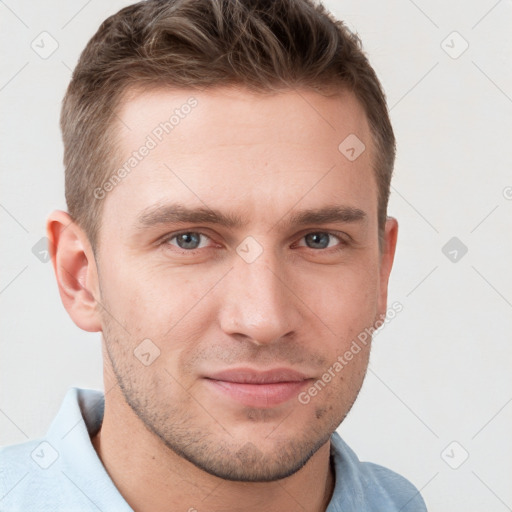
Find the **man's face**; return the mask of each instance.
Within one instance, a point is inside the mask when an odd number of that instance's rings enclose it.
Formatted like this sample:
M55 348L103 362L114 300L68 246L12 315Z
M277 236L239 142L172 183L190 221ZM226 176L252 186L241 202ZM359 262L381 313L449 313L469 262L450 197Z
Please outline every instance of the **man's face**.
M377 189L372 169L371 138L364 111L351 93L329 98L310 92L285 92L275 95L256 95L244 90L219 88L206 92L163 89L131 95L120 110L119 138L120 168L144 144L152 147L105 198L97 257L103 334L111 365L126 400L141 421L171 449L207 472L226 479L256 481L274 480L295 473L327 440L349 411L361 386L368 363L369 343L306 403L300 399L350 347L352 341L385 311L388 268L383 270L378 242ZM354 162L337 148L348 135L355 134L367 148ZM193 96L197 102L193 108L182 108L179 122L166 134L157 128ZM250 374L278 369L273 375Z

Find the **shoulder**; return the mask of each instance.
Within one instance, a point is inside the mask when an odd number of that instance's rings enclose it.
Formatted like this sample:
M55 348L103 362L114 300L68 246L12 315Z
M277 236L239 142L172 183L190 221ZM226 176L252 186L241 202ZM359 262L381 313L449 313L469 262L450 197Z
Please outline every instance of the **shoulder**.
M118 492L102 465L92 445L90 435L100 427L103 411L103 393L95 391L72 388L66 394L57 415L44 438L0 448L0 512L67 512L71 510L89 511L106 510L126 511L131 510Z
M328 512L338 512L338 510L347 510L375 512L426 512L426 507L420 493L416 487L404 477L389 469L373 463L361 462L351 448L343 440L335 431L331 438L331 453L334 461L336 473L336 484L332 501L332 507L328 508Z
M26 442L9 446L0 447L0 499L4 497L12 488L14 484L21 483L22 477L26 475L30 470L31 462L35 464L35 460L37 460L37 449L42 440L32 440Z
M0 448L0 510L8 512L22 511L49 510L44 504L49 496L55 494L51 491L57 487L59 478L56 479L56 468L52 469L57 459L58 455L46 441L39 439Z
M408 480L394 471L379 465L367 462L361 462L360 466L365 478L367 491L370 501L377 503L381 500L385 500L388 505L390 511L413 512L426 512L426 506L419 490Z

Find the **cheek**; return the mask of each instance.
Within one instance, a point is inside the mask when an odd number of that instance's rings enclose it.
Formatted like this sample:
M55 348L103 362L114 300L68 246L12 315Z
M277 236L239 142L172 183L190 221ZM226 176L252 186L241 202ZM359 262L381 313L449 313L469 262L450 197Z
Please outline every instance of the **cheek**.
M303 412L310 418L312 427L316 426L322 428L336 429L350 410L357 397L363 382L368 362L369 346L364 347L356 354L352 354L350 361L343 359L343 352L338 359L333 359L332 364L325 368L325 373L299 396L301 404L307 403Z
M313 306L314 315L310 315L310 322L314 322L317 316L316 324L325 334L322 341L322 346L317 348L325 362L324 372L320 379L326 385L317 398L312 399L315 409L314 414L318 421L326 421L330 419L340 422L351 407L361 387L367 368L371 343L371 337L368 333L375 320L378 307L378 274L376 266L372 267L365 262L368 266L363 270L355 272L348 269L342 269L326 281L323 292L318 288L310 287L308 299ZM322 382L316 386L322 389ZM325 329L326 324L329 328Z
M212 295L211 291L219 279L217 272L199 274L191 268L173 268L157 265L151 267L120 260L114 265L109 265L104 274L108 276L102 284L102 293L105 306L118 325L122 325L125 329L120 333L125 337L129 336L132 345L136 345L146 338L152 340L159 348L163 357L159 357L158 363L168 360L171 353L174 359L178 360L178 352L183 356L194 348L193 340L199 339L216 321L212 304Z
M366 261L361 261L356 265L325 269L321 273L313 271L301 274L300 278L295 280L296 294L302 300L312 314L311 323L316 317L321 329L326 327L325 331L336 337L338 345L343 349L343 341L347 341L373 323L377 314L378 304L378 269L376 265Z

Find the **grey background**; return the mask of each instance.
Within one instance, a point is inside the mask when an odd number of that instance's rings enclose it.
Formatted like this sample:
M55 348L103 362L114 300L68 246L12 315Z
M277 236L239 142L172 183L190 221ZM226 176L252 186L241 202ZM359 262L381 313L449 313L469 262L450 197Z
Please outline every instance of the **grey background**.
M512 218L511 132L512 124L512 40L510 29L512 5L511 1L329 1L325 4L359 34L386 91L398 143L398 155L389 211L400 223L399 244L390 287L390 302L399 301L404 309L375 339L369 373L358 401L339 431L362 459L383 464L407 476L421 490L431 511L512 511L512 445L511 326L512 314L511 236ZM1 148L0 230L2 234L0 288L0 444L9 444L44 435L69 386L102 388L100 336L83 332L72 323L61 304L50 263L38 259L46 216L54 208L65 209L61 142L58 124L60 102L79 54L102 20L130 2L70 1L36 2L0 0L0 38L4 49L0 68Z

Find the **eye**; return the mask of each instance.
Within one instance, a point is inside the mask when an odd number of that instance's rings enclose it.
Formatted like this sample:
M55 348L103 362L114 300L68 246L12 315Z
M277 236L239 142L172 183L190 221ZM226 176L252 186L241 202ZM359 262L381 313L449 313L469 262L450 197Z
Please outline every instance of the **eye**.
M177 246L181 249L188 250L193 250L202 248L207 246L209 239L206 235L198 232L183 232L178 234L174 235L166 240L166 243Z
M343 240L338 236L328 232L313 232L304 236L301 240L298 245L301 246L306 246L313 249L325 249L333 247L337 245L343 244ZM305 243L301 243L303 239Z

